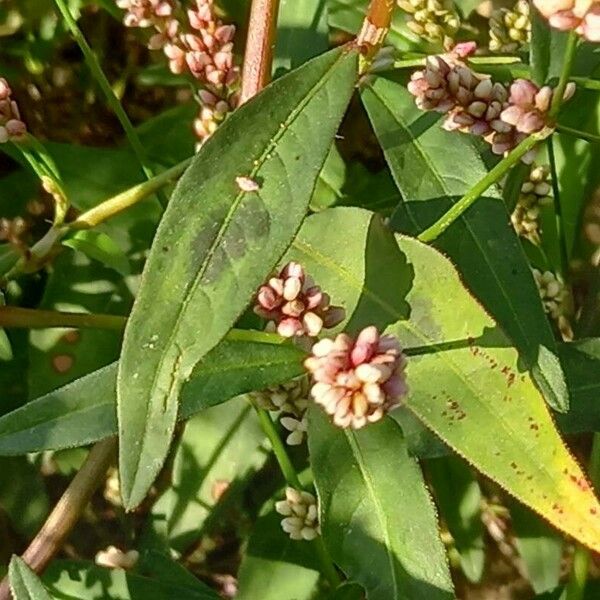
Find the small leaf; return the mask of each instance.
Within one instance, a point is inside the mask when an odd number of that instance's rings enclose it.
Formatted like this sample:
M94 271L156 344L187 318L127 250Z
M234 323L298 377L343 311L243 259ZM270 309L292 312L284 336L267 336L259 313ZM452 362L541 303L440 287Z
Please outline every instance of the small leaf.
M273 510L258 518L253 528L240 568L238 578L239 590L235 600L309 600L313 598L319 578L319 571L311 544L292 540L281 528L281 516Z
M241 314L267 273L285 250L304 217L318 173L324 161L353 90L357 74L357 50L349 46L333 50L270 84L261 94L237 110L207 142L177 186L161 221L143 274L141 286L125 331L117 382L121 490L127 510L140 503L164 462L177 418L179 392L198 361L221 340ZM260 184L259 191L246 193L237 186L236 177L248 177Z
M51 598L36 575L20 557L13 555L10 562L9 569L9 584L14 600L51 600Z
M117 433L115 413L117 363L105 367L51 392L0 418L0 455L16 455L48 449L59 449L85 445ZM285 382L303 373L302 360L306 354L294 346L225 340L209 353L195 369L190 380L183 389L180 419L185 419L206 408L220 403L240 394Z
M520 364L518 353L495 323L469 294L450 261L434 249L410 238L396 235L397 249L393 251L389 231L371 214L362 210L337 208L309 217L299 234L288 257L300 262L335 302L342 302L351 318L347 327L354 330L373 323L396 335L409 355L407 376L410 393L403 402L423 423L478 469L561 530L593 549L600 549L600 505L579 466L567 450L537 389ZM398 272L403 282L393 278Z
M129 262L126 256L116 243L105 233L93 230L82 230L77 232L62 241L63 245L81 252L123 275L127 275L131 272Z
M561 570L564 544L563 539L542 520L526 508L513 501L510 506L510 511L512 526L514 531L516 547L524 563L528 579L536 593L540 594L552 590L558 586L561 575Z
M309 451L320 503L322 532L327 546L334 560L350 579L357 581L366 589L369 600L413 600L417 598L443 599L455 597L443 547L439 537L435 511L417 463L408 455L400 427L390 418L357 431L342 430L332 425L321 409L312 404L309 414Z
M499 191L494 186L443 233L434 245L448 255L460 271L467 285L498 321L515 343L549 405L562 413L568 409L568 398L563 375L556 360L551 362L541 348L556 355L556 344L552 330L543 309L535 282L517 236L513 230ZM396 230L415 235L430 225L486 174L486 170L468 135L442 130L435 114L422 112L415 106L414 99L400 82L379 78L363 91L363 99L393 175L404 199L392 217L392 225ZM550 373L544 369L548 364L552 367Z
M433 494L441 516L445 521L459 555L461 567L468 580L475 583L480 581L483 573L485 558L485 552L483 536L483 525L481 519L481 489L471 469L461 460L453 456L427 461L426 470L432 480Z

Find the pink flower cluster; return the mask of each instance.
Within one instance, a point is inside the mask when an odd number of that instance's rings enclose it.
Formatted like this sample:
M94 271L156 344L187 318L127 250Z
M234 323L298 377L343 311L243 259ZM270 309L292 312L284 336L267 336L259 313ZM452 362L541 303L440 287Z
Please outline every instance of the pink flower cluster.
M19 110L17 104L12 98L12 91L8 83L4 78L0 78L0 143L5 143L9 141L17 141L23 138L27 131L25 123L21 120Z
M371 326L362 330L354 341L348 334L340 334L334 339L323 339L313 346L311 355L305 361L305 367L312 376L314 382L311 389L311 396L319 404L323 406L328 414L332 415L334 424L340 427L357 429L381 419L386 413L399 404L408 391L405 376L406 359L396 338L389 335L381 336L376 327Z
M591 42L600 42L600 0L533 0L534 5L549 22L551 26L561 30L574 30L585 39Z
M304 336L315 337L325 328L333 327L341 322L345 316L343 308L330 305L330 297L306 275L303 267L299 263L289 262L278 275L269 279L267 283L261 286L258 290L254 309L255 313L271 322L279 334L284 337Z
M546 125L548 112L554 91L548 85L540 88L530 81L523 79L516 79L508 89L500 83L494 83L488 76L474 72L453 53L442 56L428 57L425 68L412 74L407 90L415 97L417 106L422 110L433 111L446 114L443 127L451 131L457 130L482 137L491 145L493 153L501 155L511 150L529 134L539 131ZM574 84L569 84L565 92L565 100L574 94ZM524 162L532 162L535 152L524 156Z
M188 71L202 87L197 96L201 105L200 113L194 124L194 129L201 142L212 134L220 122L238 103L237 87L239 82L240 70L233 62L233 39L236 26L224 24L216 15L213 0L194 0L194 6L184 14L181 5L174 0L117 0L117 5L127 11L123 22L130 27L154 27L156 33L149 39L148 48L163 51L168 60L170 70L177 75Z

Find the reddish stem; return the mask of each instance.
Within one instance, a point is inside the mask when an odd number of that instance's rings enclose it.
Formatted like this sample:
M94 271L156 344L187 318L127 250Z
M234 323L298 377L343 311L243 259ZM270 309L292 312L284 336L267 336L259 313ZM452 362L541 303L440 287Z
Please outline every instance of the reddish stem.
M279 5L279 0L253 0L251 8L243 67L240 104L245 102L257 94L269 83L271 76L274 46L275 42L277 18Z

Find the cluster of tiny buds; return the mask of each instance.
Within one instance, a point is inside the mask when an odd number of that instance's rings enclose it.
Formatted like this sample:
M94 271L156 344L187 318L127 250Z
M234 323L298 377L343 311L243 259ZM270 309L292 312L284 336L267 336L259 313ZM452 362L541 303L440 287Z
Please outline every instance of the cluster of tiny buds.
M297 336L317 337L323 328L330 328L340 323L345 317L345 312L343 308L330 305L330 297L317 286L305 272L303 267L299 263L289 262L280 272L277 276L272 277L263 285L258 290L254 309L255 313L269 321L268 329L275 330L280 336L291 338Z
M115 568L128 570L134 568L139 559L139 552L135 550L124 552L112 545L103 550L98 552L95 557L95 563L99 566L109 568Z
M6 79L0 77L0 143L5 143L9 141L18 141L22 139L27 132L26 124L21 120L19 109L17 103L12 98L12 91Z
M514 210L511 216L511 220L517 234L527 239L536 245L540 243L540 225L539 220L541 207L551 202L551 196L552 188L550 180L550 169L548 165L539 165L537 166L532 166L527 179L521 186L521 191Z
M396 338L390 335L380 335L376 327L371 326L362 330L355 339L346 334L340 334L334 339L323 339L313 346L312 353L304 363L312 378L311 396L333 419L334 424L340 427L357 429L381 419L386 413L399 404L408 391L405 375L406 359Z
M553 319L557 320L565 311L565 303L567 294L565 286L561 278L550 271L543 272L533 268L533 274L540 293L544 309Z
M588 41L593 42L600 42L600 0L533 0L534 5L549 22L551 26L564 31L571 30L575 31Z
M493 52L504 53L512 53L517 51L531 40L531 31L530 8L528 0L518 0L512 9L502 7L495 10L492 14L489 21L490 35L489 49Z
M308 492L303 491L288 487L286 490L286 499L275 503L275 510L284 517L281 522L282 528L289 536L293 540L314 540L320 533L320 527L318 521L318 510L316 498Z
M299 445L304 441L307 430L307 421L306 410L308 406L308 380L306 376L302 376L284 384L259 391L251 392L249 395L252 402L262 409L277 413L281 424L289 433L286 439L286 443L292 446Z
M156 32L149 40L148 47L154 50L162 50L167 58L170 70L177 75L188 71L203 88L197 96L201 105L200 113L194 123L194 129L201 142L210 136L225 117L238 103L237 88L240 72L233 59L233 40L236 26L224 24L216 15L213 0L194 0L194 7L189 9L185 18L179 3L172 0L117 0L117 5L126 11L123 24L130 27L153 27Z
M527 136L544 129L554 90L548 86L540 88L529 80L517 79L507 88L500 83L494 83L489 76L474 72L454 52L445 55L428 57L425 68L412 74L407 90L415 97L417 106L423 110L434 111L447 114L442 127L450 131L456 130L483 137L490 145L495 154L503 155L511 150ZM564 93L564 100L570 99L575 90L574 84L569 83ZM522 158L525 163L531 163L535 155L535 150Z
M397 0L398 6L404 11L409 14L410 18L407 22L407 27L416 34L432 42L441 42L445 48L452 44L454 37L460 26L460 19L451 1L447 0Z

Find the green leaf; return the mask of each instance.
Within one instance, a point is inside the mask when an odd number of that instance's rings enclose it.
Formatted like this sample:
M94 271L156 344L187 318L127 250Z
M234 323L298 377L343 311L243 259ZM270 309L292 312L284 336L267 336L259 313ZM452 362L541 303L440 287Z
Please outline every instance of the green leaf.
M0 328L0 361L11 361L13 358L13 353L10 341L4 329ZM4 295L0 290L0 308L5 305Z
M568 407L568 394L558 360L547 355L557 352L553 333L543 309L535 282L519 241L512 228L499 191L493 187L437 239L434 245L451 258L461 273L467 285L513 340L550 406L564 412ZM391 219L396 230L416 235L435 220L485 175L486 170L477 151L466 135L444 131L437 122L438 117L432 113L423 113L416 108L413 97L398 82L380 78L363 91L363 99L393 175L404 199Z
M32 538L42 525L49 511L50 505L49 499L44 485L44 481L38 469L30 461L29 457L21 456L17 457L0 457L0 506L3 513L8 517L12 529L26 538Z
M277 24L277 35L273 68L288 70L298 67L303 63L328 49L327 0L280 0Z
M306 542L293 541L281 528L281 516L273 510L258 518L254 526L238 573L238 594L235 600L312 600L315 590L319 577L319 572L312 545Z
M154 504L152 510L153 529L166 540L171 548L178 552L184 552L200 539L207 531L211 522L218 520L217 509L236 488L240 486L248 475L261 467L268 456L263 447L265 437L257 418L246 397L238 397L225 404L211 407L192 418L186 423L185 430L178 445L172 469L172 485ZM227 486L227 493L222 493L221 486Z
M399 600L453 598L454 594L443 546L439 538L435 511L416 461L408 455L400 427L390 418L357 431L342 430L332 425L321 409L313 404L309 410L309 451L320 503L322 534L332 557L351 580L357 581L366 589L369 600Z
M0 455L16 455L48 449L59 449L85 445L115 434L117 430L115 414L117 364L113 363L105 367L51 392L0 418ZM182 394L181 419L185 419L202 410L225 401L240 394L288 381L303 372L302 361L305 353L291 345L279 345L225 340L209 353L195 369Z
M100 231L90 230L75 231L75 233L62 241L63 245L84 253L91 258L100 262L106 266L116 271L122 275L128 275L131 271L128 259L124 253L109 235Z
M179 392L197 362L224 337L248 304L257 287L286 248L303 219L317 177L355 86L358 50L348 46L331 51L272 83L257 97L238 109L204 146L176 188L159 227L142 277L142 283L125 331L117 382L121 489L127 510L140 503L164 462L176 422ZM245 193L235 181L239 177L250 178L260 189Z
M327 597L327 600L364 600L365 596L365 593L363 589L360 585L353 583L345 583L336 589L331 595Z
M310 217L300 232L288 257L305 264L307 271L331 296L334 302L343 302L350 320L346 327L352 331L374 324L396 335L409 355L407 375L410 392L404 403L424 424L478 469L557 527L591 548L600 548L600 505L580 468L566 448L538 391L520 363L518 354L495 323L465 289L457 272L448 259L432 248L407 237L397 236L395 250L391 233L370 213L361 210L336 208Z
M528 579L537 595L552 590L558 586L561 575L561 569L563 553L563 539L543 521L529 510L514 501L510 506L511 521L515 536L515 543L520 556L523 560Z
M74 599L87 599L96 598L120 600L195 600L219 600L220 596L214 591L204 586L191 584L188 578L182 581L176 581L172 576L164 577L164 570L148 575L125 571L121 569L110 569L98 567L92 563L83 561L54 560L43 575L43 581L57 598Z
M532 29L530 47L530 62L533 81L539 85L543 85L553 78L559 76L562 68L562 62L568 33L559 31L550 27L549 23L538 11L533 5L531 8L531 17Z
M51 600L51 598L36 575L20 557L13 555L10 562L9 569L9 584L14 600Z
M485 558L485 553L483 537L483 524L481 520L481 489L471 469L462 461L456 457L452 456L428 461L426 469L431 479L433 494L441 516L445 521L459 555L461 567L468 580L475 583L480 581L483 573Z

